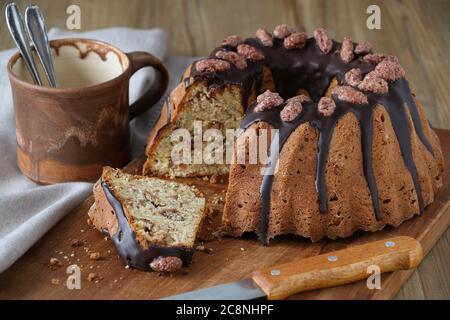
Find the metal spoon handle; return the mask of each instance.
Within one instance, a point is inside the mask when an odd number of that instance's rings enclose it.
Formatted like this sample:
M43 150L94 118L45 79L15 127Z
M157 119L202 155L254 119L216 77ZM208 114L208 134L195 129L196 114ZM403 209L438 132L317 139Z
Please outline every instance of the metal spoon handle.
M21 54L30 73L35 84L42 86L42 82L33 59L33 57L28 37L25 31L23 20L19 10L15 3L10 3L6 8L6 19L9 31Z
M41 11L38 7L33 5L27 8L25 14L26 27L33 43L36 51L41 62L43 66L51 87L57 87L57 84L54 67L51 54L51 50L49 44L47 32L45 24L45 20Z

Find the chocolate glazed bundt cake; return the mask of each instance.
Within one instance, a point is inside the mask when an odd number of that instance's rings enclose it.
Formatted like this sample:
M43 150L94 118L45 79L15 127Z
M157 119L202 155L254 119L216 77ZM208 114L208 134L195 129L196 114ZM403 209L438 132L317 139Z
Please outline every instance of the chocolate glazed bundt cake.
M424 110L409 87L404 71L395 56L373 53L368 43L354 43L347 37L340 43L332 40L324 29L316 29L311 39L303 32L297 32L285 25L277 26L272 35L262 28L257 31L256 38L243 39L231 35L206 59L195 62L186 72L182 82L170 95L170 103L166 103L159 121L150 136L144 173L178 176L226 173L229 167L211 165L209 169L189 166L177 167L170 164L170 133L174 128L191 127L192 118L206 121L206 127L214 126L223 130L239 125L242 130L236 145L248 146L253 130L278 129L280 150L269 155L269 165L233 163L230 168L229 183L223 218L223 226L228 235L239 236L246 232L257 232L263 244L279 234L297 234L316 241L326 236L332 239L349 236L357 230L376 231L387 225L398 226L405 220L423 211L432 201L442 182L443 159L438 139L428 123Z

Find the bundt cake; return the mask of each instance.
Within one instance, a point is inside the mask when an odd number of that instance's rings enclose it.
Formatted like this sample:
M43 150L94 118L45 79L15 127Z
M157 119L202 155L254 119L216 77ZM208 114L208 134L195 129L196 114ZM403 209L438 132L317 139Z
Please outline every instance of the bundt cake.
M196 188L182 184L157 178L131 175L109 167L105 167L101 178L94 188L95 203L89 214L91 223L99 230L112 239L119 255L127 266L145 270L152 270L160 272L175 272L183 266L189 265L194 251L194 245L205 211L205 199L200 195Z
M397 226L407 219L422 212L432 201L442 182L443 160L438 139L429 124L423 109L410 88L403 69L395 56L374 53L367 42L355 43L346 36L341 44L333 40L323 28L316 29L312 38L285 25L279 25L271 34L263 29L257 30L255 38L243 39L237 36L230 36L205 59L194 62L187 70L179 86L171 93L158 122L150 134L146 153L148 158L143 173L167 176L196 176L229 173L229 184L223 218L223 226L228 235L239 236L246 232L256 232L263 243L280 234L297 234L316 241L326 236L330 238L347 237L357 230L376 231L387 225ZM235 145L232 164L177 163L172 163L171 154L175 142L171 134L178 128L187 128L191 134L194 130L194 120L202 120L202 128L216 128L222 131L232 128L241 128ZM263 136L263 131L272 144L264 150L269 156L268 166L263 163L240 163L237 158L238 146L244 146L248 157L250 142L259 136ZM193 141L205 145L206 141Z

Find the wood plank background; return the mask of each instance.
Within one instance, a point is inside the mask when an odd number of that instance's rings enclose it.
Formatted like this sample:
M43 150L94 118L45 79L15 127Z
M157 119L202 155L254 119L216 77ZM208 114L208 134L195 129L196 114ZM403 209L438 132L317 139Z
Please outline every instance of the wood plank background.
M81 31L112 26L124 26L140 28L160 27L167 31L169 38L168 54L185 55L205 55L220 42L223 37L230 34L252 35L258 27L263 26L270 30L277 24L286 23L311 34L317 26L325 26L336 39L341 39L347 35L352 37L355 41L366 40L372 43L378 52L392 53L398 56L407 73L409 79L423 105L433 126L450 129L450 0L390 0L386 1L366 0L184 0L45 0L25 1L17 0L16 2L23 10L26 5L33 3L39 5L46 15L48 27L66 28L66 8L73 3L81 6ZM397 295L397 299L450 299L450 232L449 229ZM381 9L381 30L367 30L366 25L366 10L369 4L378 4ZM0 51L14 46L7 31L2 13L0 24ZM10 1L0 0L1 9Z

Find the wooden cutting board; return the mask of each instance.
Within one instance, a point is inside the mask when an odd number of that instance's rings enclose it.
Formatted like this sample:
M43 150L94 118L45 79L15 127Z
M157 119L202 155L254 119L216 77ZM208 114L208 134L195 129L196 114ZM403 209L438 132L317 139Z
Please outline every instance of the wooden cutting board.
M261 246L254 236L241 239L226 238L204 244L211 252L197 252L194 256L194 264L183 273L171 276L161 276L156 273L148 273L136 270L126 269L115 253L112 243L87 224L87 213L94 200L90 197L81 206L69 214L48 233L7 271L0 275L0 299L154 299L191 290L228 282L248 277L254 269L287 262L294 258L306 257L344 248L354 245L395 236L406 235L420 240L426 255L450 224L450 130L437 130L442 144L445 160L445 170L444 185L434 201L423 214L404 223L398 228L388 227L377 233L358 233L352 237L335 241L325 240L315 243L303 238L294 236L278 237L267 247ZM413 272L413 270L395 272L382 275L382 288L378 290L369 290L364 281L337 287L313 291L295 295L290 299L391 299ZM67 275L66 268L71 264L77 264L81 271L81 290L69 290L66 286ZM48 261L54 257L62 261L62 266L52 271L48 266ZM138 171L142 165L142 159L137 159L126 168L130 171ZM93 252L100 252L101 260L91 260L88 254ZM218 193L224 186L220 184L210 187L209 192ZM89 273L96 273L100 280L87 281ZM77 247L72 246L73 240L82 240L84 244ZM199 182L205 188L207 182Z

